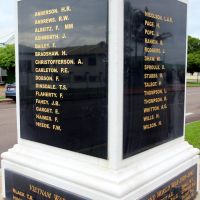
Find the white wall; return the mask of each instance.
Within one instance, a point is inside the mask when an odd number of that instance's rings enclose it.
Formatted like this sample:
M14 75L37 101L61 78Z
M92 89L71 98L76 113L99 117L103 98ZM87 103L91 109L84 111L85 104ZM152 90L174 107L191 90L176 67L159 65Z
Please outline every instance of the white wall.
M197 81L198 78L200 81L200 73L196 73L192 74L188 73L186 75L186 79L188 80Z

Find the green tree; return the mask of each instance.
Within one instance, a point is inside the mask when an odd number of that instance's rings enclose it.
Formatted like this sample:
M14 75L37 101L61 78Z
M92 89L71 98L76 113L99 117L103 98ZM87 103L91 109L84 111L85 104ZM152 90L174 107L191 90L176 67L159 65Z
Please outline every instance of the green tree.
M197 38L191 37L193 36L188 36L188 53L192 53L200 51L200 40Z
M189 36L188 39L188 66L187 70L188 72L193 74L194 72L198 72L199 74L200 70L200 39Z
M194 53L189 53L188 56L188 72L192 74L195 72L200 72L200 52L192 52Z
M15 81L15 49L14 45L8 45L5 47L0 48L0 66L2 69L6 69L7 71L7 76L8 74L6 81L7 83L11 83Z

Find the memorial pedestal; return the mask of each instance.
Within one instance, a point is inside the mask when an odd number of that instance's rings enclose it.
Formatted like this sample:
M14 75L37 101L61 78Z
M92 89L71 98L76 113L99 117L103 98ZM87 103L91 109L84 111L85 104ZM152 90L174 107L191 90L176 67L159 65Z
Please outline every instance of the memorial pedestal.
M67 200L89 199L94 200L194 200L198 189L199 151L184 141L185 86L186 36L186 24L187 2L183 0L161 0L157 1L151 0L58 0L54 2L49 2L42 0L23 0L18 2L18 36L16 52L17 76L17 84L18 144L2 155L3 195L6 199L23 200L44 199Z
M24 184L21 190L36 196L36 192L30 190L30 184L49 192L62 196L64 190L65 199L69 198L71 194L78 196L71 199L117 200L150 199L155 195L160 193L162 189L167 187L171 184L170 192L178 188L185 187L190 188L189 194L194 195L197 187L195 180L197 169L193 169L193 175L187 176L187 170L194 166L198 165L199 158L197 155L198 151L193 148L181 139L176 140L150 150L122 163L121 169L115 170L109 167L109 162L98 160L95 162L81 156L75 153L67 157L66 153L59 149L52 149L46 146L22 141L22 143L17 145L12 149L2 155L3 186L7 182L11 181L8 185L13 188L7 188L7 192L13 189L20 190L21 185L15 185L22 179ZM18 174L23 178L14 181L11 179L5 180L5 170ZM170 194L169 191L165 191L160 197L165 197ZM177 187L172 187L172 183L177 181L179 180ZM181 182L179 181L186 175L187 178ZM3 195L5 198L5 186L3 189ZM151 198L146 196L152 193ZM29 178L24 180L23 176ZM180 175L182 176L177 178Z

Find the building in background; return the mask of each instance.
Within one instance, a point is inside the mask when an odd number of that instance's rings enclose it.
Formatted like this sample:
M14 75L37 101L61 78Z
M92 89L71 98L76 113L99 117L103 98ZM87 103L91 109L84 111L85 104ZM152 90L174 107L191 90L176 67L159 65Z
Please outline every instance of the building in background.
M1 68L0 69L0 85L3 84L4 84L5 79L7 75L7 71Z
M196 72L192 74L191 73L187 73L186 78L188 83L189 82L200 82L200 73L198 72Z
M6 46L7 45L14 44L15 42L15 38L14 34L12 34L10 35L5 37L3 41L0 41L0 48L2 48ZM5 70L1 68L0 69L0 85L3 84L4 84L4 82L7 76L7 70Z

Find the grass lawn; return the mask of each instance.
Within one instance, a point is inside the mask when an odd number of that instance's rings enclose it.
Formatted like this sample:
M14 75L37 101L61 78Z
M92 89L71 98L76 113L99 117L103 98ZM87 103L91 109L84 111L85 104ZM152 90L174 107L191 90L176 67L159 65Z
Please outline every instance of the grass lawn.
M194 122L187 124L186 125L186 132L185 136L187 141L196 148L199 148L200 150L200 121L196 121L198 122Z
M0 96L0 100L2 100L6 98L4 96Z
M200 87L200 83L194 82L187 82L187 87Z

